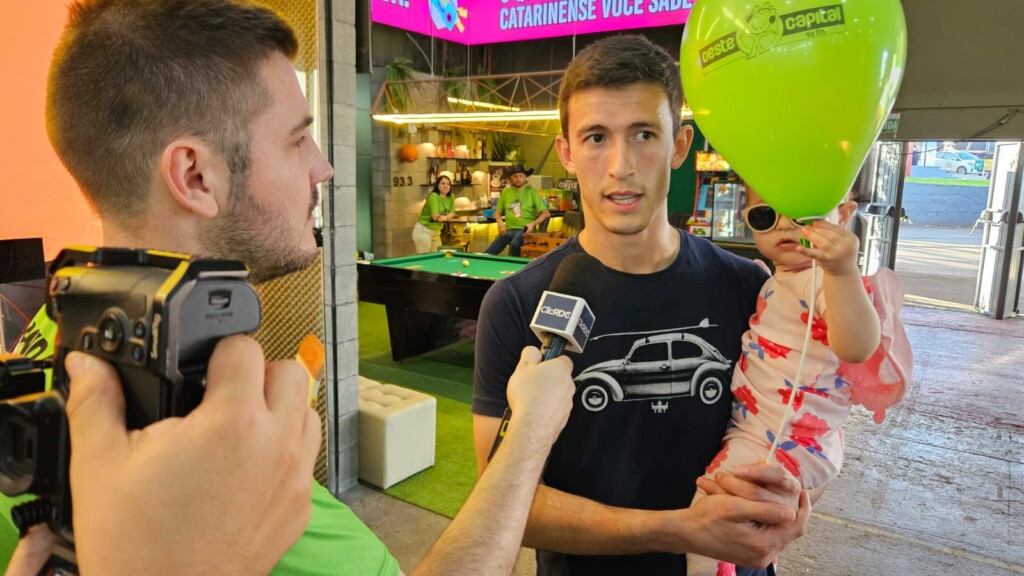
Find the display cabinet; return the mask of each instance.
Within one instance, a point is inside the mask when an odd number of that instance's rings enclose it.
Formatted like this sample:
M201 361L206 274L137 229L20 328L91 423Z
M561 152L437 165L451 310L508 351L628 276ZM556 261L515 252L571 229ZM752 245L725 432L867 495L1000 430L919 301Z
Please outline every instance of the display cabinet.
M718 154L712 151L698 151L696 155L696 188L693 214L687 222L687 229L691 234L707 237L717 243L742 244L753 244L753 238L743 219L743 211L746 207L746 190L742 180Z

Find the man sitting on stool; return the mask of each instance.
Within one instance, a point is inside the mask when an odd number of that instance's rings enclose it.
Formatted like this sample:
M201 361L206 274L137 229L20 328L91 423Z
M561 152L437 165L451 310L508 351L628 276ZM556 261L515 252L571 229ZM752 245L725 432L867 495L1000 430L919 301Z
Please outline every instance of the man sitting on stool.
M520 256L524 233L532 232L538 224L551 216L545 202L534 188L526 183L527 177L533 174L533 169L525 170L522 163L516 163L512 166L509 176L510 185L505 187L502 191L494 212L499 234L484 252L491 254L498 254L508 245L510 256ZM507 218L503 218L507 210Z

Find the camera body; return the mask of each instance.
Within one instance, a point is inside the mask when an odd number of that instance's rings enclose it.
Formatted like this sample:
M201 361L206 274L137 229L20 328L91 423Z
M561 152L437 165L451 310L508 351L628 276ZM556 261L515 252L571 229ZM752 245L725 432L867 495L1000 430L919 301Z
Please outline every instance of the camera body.
M40 497L34 510L14 516L20 530L45 520L62 544L73 550L72 515L68 473L70 446L64 405L69 391L69 380L64 371L64 359L69 352L82 351L101 358L114 365L124 388L127 427L136 430L163 418L185 415L198 405L205 389L206 366L216 344L223 336L254 331L260 323L260 304L256 292L246 280L248 271L240 261L200 259L166 252L109 248L71 247L62 251L49 271L47 314L58 324L50 392L43 392L37 384L40 367L23 364L26 360L8 360L4 372L9 385L0 388L0 488L8 496L30 493ZM39 390L25 394L27 387Z

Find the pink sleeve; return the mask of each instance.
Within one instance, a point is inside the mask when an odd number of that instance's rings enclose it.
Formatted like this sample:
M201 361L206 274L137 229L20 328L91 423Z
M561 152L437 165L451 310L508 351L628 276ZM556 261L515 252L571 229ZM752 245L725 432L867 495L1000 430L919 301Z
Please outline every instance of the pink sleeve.
M870 287L872 301L880 320L881 338L879 347L871 357L864 362L855 364L840 362L837 373L851 383L851 402L862 405L873 413L875 422L880 424L885 416L885 410L900 401L912 376L912 354L909 341L899 318L904 292L898 277L889 269L883 268L876 275L865 277L865 281Z

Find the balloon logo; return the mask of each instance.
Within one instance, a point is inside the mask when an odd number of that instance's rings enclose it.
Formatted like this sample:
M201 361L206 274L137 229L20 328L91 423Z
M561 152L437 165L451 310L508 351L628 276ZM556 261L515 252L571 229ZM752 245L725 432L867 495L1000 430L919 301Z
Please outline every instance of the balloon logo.
M685 97L697 123L713 146L769 205L791 218L822 216L836 206L847 193L895 101L906 60L906 26L900 0L698 0L684 30L680 61Z
M775 7L769 3L757 7L748 15L747 20L749 27L738 34L736 39L739 49L749 57L755 56L771 49L781 39L782 33L781 21L777 17Z

